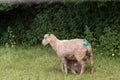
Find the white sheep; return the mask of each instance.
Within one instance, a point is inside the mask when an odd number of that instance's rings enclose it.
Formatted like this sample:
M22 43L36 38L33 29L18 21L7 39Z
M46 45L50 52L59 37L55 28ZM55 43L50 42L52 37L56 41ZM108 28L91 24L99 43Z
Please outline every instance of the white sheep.
M50 44L57 54L63 64L64 68L65 68L64 71L67 75L68 71L67 66L67 60L77 60L80 65L81 65L80 74L80 75L84 73L85 65L85 60L89 58L91 63L92 69L91 68L91 73L95 72L94 71L94 63L92 50L91 46L88 42L87 40L83 39L77 39L65 40L61 40L57 39L55 35L48 33L50 34L45 34L44 36L44 40L43 38L42 43L44 46L50 43Z

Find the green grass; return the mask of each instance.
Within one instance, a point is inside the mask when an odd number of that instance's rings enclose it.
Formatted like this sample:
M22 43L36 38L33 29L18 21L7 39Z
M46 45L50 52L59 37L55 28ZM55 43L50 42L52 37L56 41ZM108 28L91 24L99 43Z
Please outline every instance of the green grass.
M95 72L94 74L90 74L90 65L89 61L87 62L86 63L86 68L85 72L81 77L78 73L77 75L71 74L65 75L65 74L61 72L60 67L60 61L56 54L52 49L53 48L49 47L35 46L36 47L24 48L20 47L14 48L7 48L1 47L0 50L0 80L119 80L120 78L119 73L120 75L120 60L119 58L105 57L101 56L99 52L95 51L94 50L95 68Z

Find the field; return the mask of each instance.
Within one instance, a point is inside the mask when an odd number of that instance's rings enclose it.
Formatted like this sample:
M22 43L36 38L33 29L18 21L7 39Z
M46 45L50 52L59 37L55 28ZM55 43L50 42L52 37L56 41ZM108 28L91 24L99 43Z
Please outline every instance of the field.
M0 47L0 80L120 80L120 58L110 57L101 56L100 53L96 50L92 51L94 52L95 68L95 72L94 74L90 74L90 64L88 60L86 63L86 67L85 72L81 77L79 74L73 75L75 74L71 74L65 75L65 74L61 72L60 67L60 61L56 54L52 49L51 47L47 46L48 47L39 46L35 46L33 47L26 47L28 48L20 47L11 48L5 47Z

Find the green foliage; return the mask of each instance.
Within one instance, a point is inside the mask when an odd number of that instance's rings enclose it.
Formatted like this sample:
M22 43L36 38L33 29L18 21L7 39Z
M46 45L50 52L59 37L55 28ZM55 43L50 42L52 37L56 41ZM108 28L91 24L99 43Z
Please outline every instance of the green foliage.
M7 32L8 30L8 39L7 40L9 41L6 41L6 44L8 44L12 47L14 47L15 43L16 45L15 36L11 28L12 27L8 27Z
M2 3L4 4L0 4L0 11L8 11L13 9L17 7L18 7L18 5L13 3Z
M2 41L4 42L1 42L12 47L14 47L16 43L15 38L15 36L10 26L9 28L8 26L7 31L8 32L4 33L3 37L4 36L2 39L4 39Z
M119 46L120 48L119 44L120 46L120 34L117 34L119 33L115 30L111 30L111 28L109 27L105 27L103 32L105 33L102 35L101 34L100 41L100 48L104 51L105 51L107 55L116 56L120 55L119 50L120 50Z
M119 3L112 1L114 2L106 1L99 1L101 2L94 1L96 2L82 1L84 2L63 3L50 3L28 4L8 4L10 5L5 4L1 4L0 7L0 34L0 45L5 45L6 43L10 45L11 46L16 44L19 45L19 44L26 45L33 45L40 44L42 39L43 39L44 34L50 32L54 34L60 39L64 39L81 38L85 38L91 43L94 48L99 48L99 47L104 51L102 52L107 51L107 53L103 53L109 55L115 54L113 55L120 55L119 51L120 49L119 43L120 35L120 22L119 24L120 18L120 14L119 16L120 10L119 11L120 6ZM109 28L105 27L109 25ZM10 28L10 31L8 31L8 28ZM113 37L116 36L116 38ZM111 43L113 44L108 44Z
M49 5L49 10L47 10L42 13L41 12L37 14L35 19L34 20L33 24L31 25L34 27L31 27L37 31L34 31L38 33L37 34L41 37L39 38L43 38L43 35L46 33L50 32L55 34L59 37L57 38L63 39L67 38L68 39L74 37L72 38L77 37L78 37L78 33L79 31L77 30L77 26L75 20L74 22L75 18L74 20L72 16L73 13L69 13L69 12L66 13L65 9L64 11L64 6L58 5L53 4L55 5L53 5L54 7L54 10L53 7L50 6ZM68 9L69 11L71 10L69 9ZM70 14L67 14L68 13Z
M85 36L84 37L89 41L90 41L91 44L94 40L93 33L93 31L92 33L87 25L85 27L85 31L84 32Z

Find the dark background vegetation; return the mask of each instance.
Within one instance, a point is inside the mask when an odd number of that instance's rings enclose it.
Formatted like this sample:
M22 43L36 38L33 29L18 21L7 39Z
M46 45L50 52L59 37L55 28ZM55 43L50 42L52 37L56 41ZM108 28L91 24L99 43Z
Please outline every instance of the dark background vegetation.
M10 3L12 4L4 3L0 4L0 45L3 46L7 45L11 46L20 45L26 46L31 46L39 44L41 44L41 40L43 39L44 34L50 32L54 34L60 39L82 38L85 38L89 40L94 49L100 50L100 53L104 55L111 55L120 56L120 6L120 2L114 1L106 1L102 2L94 1L95 2L89 1L84 1L82 2L62 2L44 3L24 4L20 4Z

